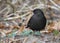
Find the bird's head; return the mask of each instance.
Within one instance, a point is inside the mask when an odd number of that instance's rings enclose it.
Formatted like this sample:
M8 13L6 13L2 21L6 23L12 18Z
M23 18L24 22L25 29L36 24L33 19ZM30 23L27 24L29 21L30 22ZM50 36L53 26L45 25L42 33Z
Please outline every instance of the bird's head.
M44 14L42 10L40 9L34 9L33 12L34 14L40 16L44 16Z

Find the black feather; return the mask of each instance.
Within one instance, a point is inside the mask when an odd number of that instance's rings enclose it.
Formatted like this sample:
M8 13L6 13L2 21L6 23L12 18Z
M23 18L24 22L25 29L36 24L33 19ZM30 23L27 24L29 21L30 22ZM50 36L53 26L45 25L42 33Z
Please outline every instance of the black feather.
M46 19L42 10L40 9L37 9L33 10L34 15L32 16L28 22L27 27L31 27L29 28L32 29L34 31L39 31L44 29L46 25Z

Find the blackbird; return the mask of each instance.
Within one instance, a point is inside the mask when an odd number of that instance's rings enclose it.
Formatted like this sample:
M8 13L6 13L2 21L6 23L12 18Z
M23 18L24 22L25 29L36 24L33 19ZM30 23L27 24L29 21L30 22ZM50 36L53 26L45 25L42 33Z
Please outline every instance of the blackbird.
M28 27L34 31L39 31L44 29L46 25L46 21L47 21L42 10L40 9L34 9L33 11L33 15L30 19L27 24L27 27L25 28L29 28Z

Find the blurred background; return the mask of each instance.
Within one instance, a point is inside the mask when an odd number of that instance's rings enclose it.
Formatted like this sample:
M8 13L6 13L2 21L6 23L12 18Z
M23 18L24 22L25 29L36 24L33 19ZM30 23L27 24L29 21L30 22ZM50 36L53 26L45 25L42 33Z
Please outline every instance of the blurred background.
M59 39L59 37L53 41L52 41L55 37L53 36L53 33L49 33L49 32L52 32L53 30L58 30L58 31L56 31L57 34L60 31L60 0L0 0L0 43L4 43L5 42L5 43L40 43L41 42L41 43L53 43L54 42L54 43L59 43L60 41L58 40ZM11 36L10 38L6 36L13 33L17 35L16 37L21 37L21 36L19 36L17 34L20 34L20 32L22 32L25 29L25 26L27 25L27 22L28 22L29 18L32 16L32 11L37 8L41 9L44 12L44 14L47 20L46 28L48 31L49 34L43 34L44 37L43 37L43 39L40 36L39 38L36 37L35 36L28 36L28 38L24 36L23 38L19 39L16 40L14 39L15 37L13 37L14 35ZM29 40L27 42L25 42L29 38ZM35 42L35 40L34 39L36 39L37 41ZM49 36L47 40L47 36ZM60 36L60 34L58 36ZM51 37L49 35L51 35ZM50 38L52 38L52 40ZM4 40L3 42L2 40ZM9 40L7 41L7 40ZM42 40L44 40L42 41ZM6 38L5 38L6 37ZM31 38L30 37L31 37ZM53 38L52 37L53 37ZM40 39L39 38L40 38ZM5 39L6 39L6 40ZM41 40L40 40L41 39ZM46 39L46 40L45 39ZM57 40L57 41L56 40ZM46 41L46 42L45 42Z

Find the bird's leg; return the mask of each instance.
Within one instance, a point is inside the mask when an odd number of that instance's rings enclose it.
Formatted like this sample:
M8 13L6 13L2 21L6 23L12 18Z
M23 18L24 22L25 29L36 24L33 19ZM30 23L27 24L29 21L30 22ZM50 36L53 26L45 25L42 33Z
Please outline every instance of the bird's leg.
M40 35L40 31L34 31L34 35Z

